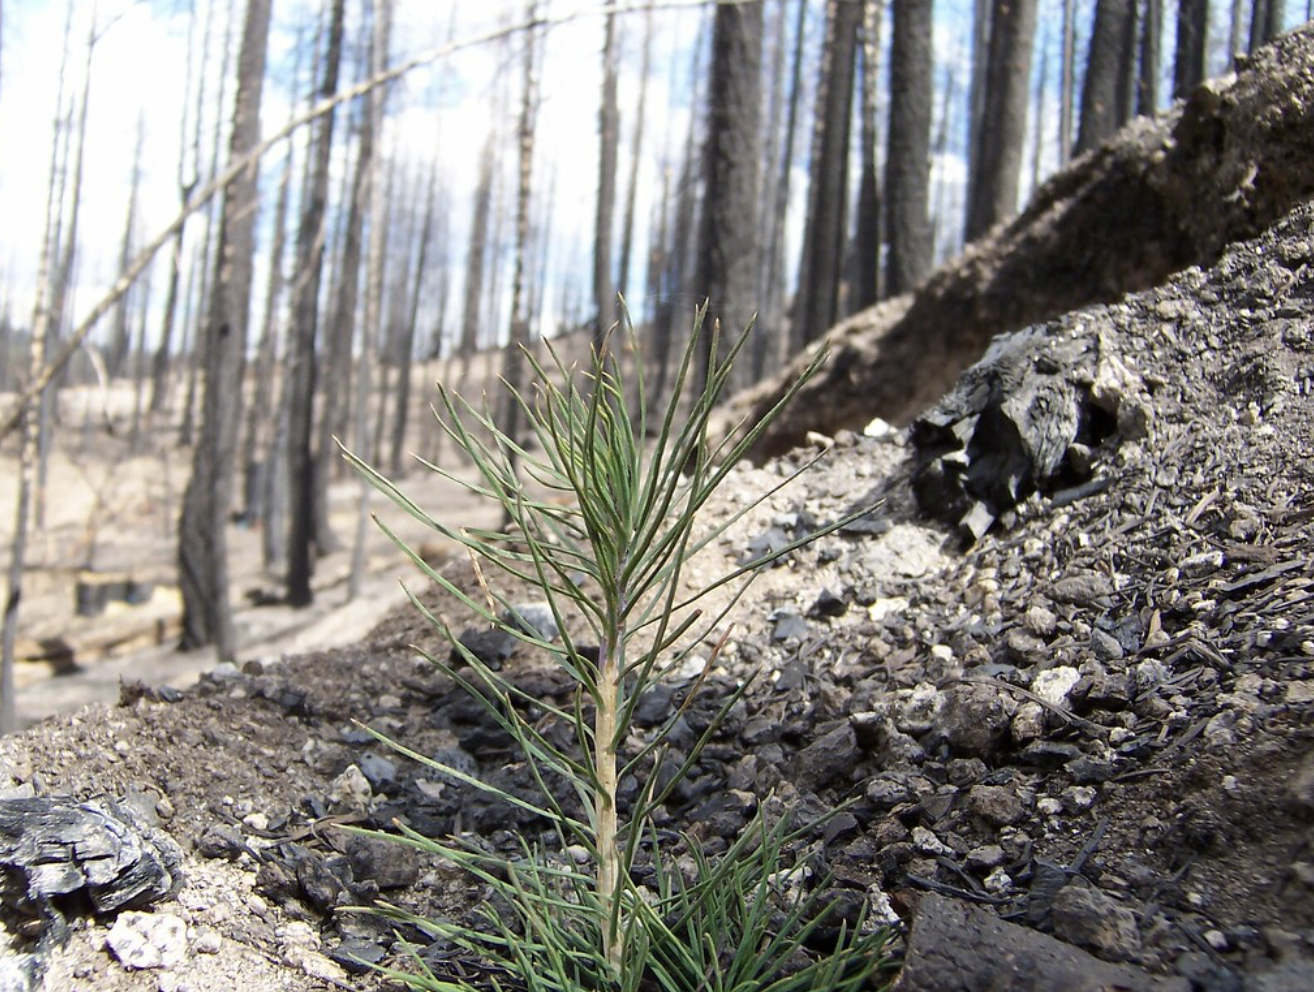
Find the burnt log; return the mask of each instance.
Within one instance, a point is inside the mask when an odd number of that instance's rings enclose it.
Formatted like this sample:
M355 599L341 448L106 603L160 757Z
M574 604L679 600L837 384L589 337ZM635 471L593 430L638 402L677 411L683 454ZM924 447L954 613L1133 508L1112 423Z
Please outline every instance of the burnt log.
M1105 480L1093 480L1099 446L1142 437L1148 429L1151 407L1144 386L1123 360L1119 335L1100 307L1079 316L997 338L981 361L966 371L952 390L913 423L909 437L914 448L913 491L923 512L959 529L965 540L978 540L989 526L1037 490L1099 491Z
M41 918L43 926L41 945L62 941L66 933L65 913L86 909L99 914L147 906L172 894L181 885L181 853L173 841L127 801L120 803L103 797L82 801L69 797L0 799L0 900L6 909Z

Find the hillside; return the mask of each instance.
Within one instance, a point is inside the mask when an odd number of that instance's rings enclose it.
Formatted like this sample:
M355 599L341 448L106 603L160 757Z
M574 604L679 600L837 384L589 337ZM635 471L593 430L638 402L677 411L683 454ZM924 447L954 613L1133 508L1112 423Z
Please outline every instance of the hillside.
M822 463L711 547L690 580L870 497L884 498L875 514L768 571L737 611L731 643L687 718L695 728L713 699L752 671L758 679L666 811L714 854L761 801L819 812L846 798L856 800L809 848L809 855L904 933L901 989L1305 989L1314 970L1314 613L1314 474L1304 453L1314 450L1314 205L1293 209L1260 238L1229 247L1210 269L1189 268L1160 287L1051 320L1002 350L1073 397L1077 433L1049 468L1016 487L997 524L965 549L957 528L927 520L913 490L935 452L895 433L874 439L843 431ZM182 888L150 911L179 956L164 969L126 969L104 945L112 919L70 915L70 941L46 955L48 988L239 990L384 988L377 977L350 974L343 961L387 954L394 936L369 918L333 913L334 904L382 896L436 914L463 914L480 896L440 863L347 837L335 824L404 821L424 831L476 830L498 846L516 818L373 743L351 721L381 728L412 747L526 789L491 726L408 646L437 649L432 632L409 609L395 614L358 647L210 674L184 694L126 686L121 705L52 720L0 745L9 795L126 797L180 847ZM922 423L951 423L982 388L1005 406L1020 378L982 368ZM733 472L713 519L777 481L806 451ZM506 662L525 690L551 698L566 686L541 660L522 652ZM23 988L22 957L10 952L4 988ZM433 965L458 970L464 964L435 944ZM28 929L9 921L16 948Z

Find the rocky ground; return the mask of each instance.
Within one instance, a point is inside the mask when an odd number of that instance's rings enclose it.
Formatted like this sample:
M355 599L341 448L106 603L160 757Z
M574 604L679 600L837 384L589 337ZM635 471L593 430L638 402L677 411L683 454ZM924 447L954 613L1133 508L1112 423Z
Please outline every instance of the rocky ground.
M1211 270L1188 269L1162 287L1063 317L1030 336L1021 363L1073 400L1067 441L1030 473L1002 458L1007 484L968 496L944 524L917 505L954 464L979 485L989 461L984 424L998 418L958 396L907 433L841 434L821 463L730 530L694 563L694 583L872 499L876 512L767 570L738 607L728 643L673 738L687 748L722 695L751 674L755 681L662 815L716 854L763 801L816 814L852 800L802 852L898 930L903 990L1146 988L1204 992L1309 992L1314 974L1314 539L1314 207L1304 205L1259 240L1231 247ZM417 653L447 651L413 610L401 610L356 647L210 673L185 693L125 685L121 705L54 719L0 745L6 796L111 796L163 831L157 861L180 886L138 915L80 913L76 901L57 903L71 928L66 944L36 943L51 923L10 913L3 989L22 988L39 955L48 988L181 992L388 988L355 959L389 960L395 936L373 918L340 911L381 898L439 916L463 914L482 897L447 865L341 831L342 824L476 832L494 846L541 826L374 742L361 723L515 791L528 785L497 727ZM709 518L724 519L816 452L802 450L759 468L736 467ZM710 645L694 645L686 670L636 711L637 734L650 733L687 691ZM505 670L533 696L565 699L569 685L541 659L523 651L505 658ZM966 389L1007 394L1018 379L980 374ZM460 622L457 605L416 584L429 605ZM1048 416L1044 390L1010 423ZM435 944L434 966L455 971L464 965ZM0 844L0 864L17 865L13 841ZM469 564L454 562L449 574L473 584Z

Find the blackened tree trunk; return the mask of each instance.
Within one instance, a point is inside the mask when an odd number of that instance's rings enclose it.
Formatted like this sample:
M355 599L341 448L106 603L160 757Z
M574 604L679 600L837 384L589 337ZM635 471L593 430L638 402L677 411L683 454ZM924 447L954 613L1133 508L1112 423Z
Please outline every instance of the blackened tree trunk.
M241 463L243 478L243 517L248 527L266 520L264 476L274 469L270 462L280 455L269 444L273 407L275 365L277 357L279 330L278 311L284 286L283 260L286 244L286 230L293 161L290 152L286 160L278 191L264 310L256 352L255 387L244 428ZM260 460L262 449L268 455L262 465Z
M606 333L615 320L616 302L612 268L612 252L619 132L616 18L614 13L608 13L605 19L602 94L599 115L599 168L594 232L593 273L593 290L595 311L594 346L600 346Z
M1179 0L1177 27L1177 44L1174 68L1174 98L1183 98L1204 80L1207 51L1207 35L1209 12L1208 0Z
M991 15L983 115L976 145L972 152L966 240L972 241L1015 213L1026 123L1031 63L1037 8L1036 0L994 0Z
M415 263L409 286L409 305L398 342L399 377L391 433L389 465L394 477L401 476L404 466L404 447L411 403L410 394L416 335L420 308L437 217L437 168L431 168L429 172L422 223L417 246Z
M757 269L758 238L755 224L759 166L761 61L763 34L763 4L759 1L716 8L713 32L713 51L707 102L708 126L704 151L704 207L699 230L693 287L696 296L710 300L709 320L719 319L726 330L724 340L745 327L755 311L754 294ZM699 381L704 381L713 361L711 333L704 338L699 364Z
M631 143L631 158L620 244L620 258L616 285L621 293L628 292L630 276L641 153L644 135L648 87L651 68L651 52L653 33L652 8L646 11L643 49L640 66L640 86Z
M827 5L827 25L822 84L817 95L817 121L816 140L810 172L809 200L794 329L794 351L821 336L839 316L839 293L846 228L849 150L857 34L862 12L860 4L830 0Z
M521 429L522 412L518 396L524 393L529 316L528 292L530 241L530 223L536 106L535 61L536 33L534 27L536 3L530 0L526 13L526 22L531 26L524 36L522 96L517 131L519 151L515 222L515 255L511 294L510 324L502 375L507 385L500 417L500 430L515 443ZM509 512L502 525L510 526Z
M968 133L967 152L969 171L972 167L971 159L976 153L985 117L986 94L989 71L989 52L991 32L991 16L994 5L991 0L973 0L973 17L971 39L971 59L968 98Z
M1281 32L1284 15L1284 0L1254 0L1249 40L1249 46L1251 51L1271 40Z
M1121 75L1124 64L1123 51L1126 42L1128 21L1134 18L1134 0L1097 0L1090 45L1086 77L1083 89L1080 124L1076 153L1081 154L1094 148L1118 129L1120 113Z
M1065 168L1070 160L1074 145L1075 69L1075 0L1063 0L1062 19L1060 103L1059 136L1059 169Z
M335 113L329 112L316 121L310 152L312 171L299 223L288 367L290 393L288 451L290 501L287 582L287 599L291 606L306 606L313 600L312 581L315 549L326 540L316 517L316 488L328 482L317 478L314 442L314 402L317 374L316 338L318 318L318 301L324 250L323 231ZM343 35L344 0L334 0L327 47L324 58L321 96L327 98L336 94Z
M144 116L139 114L132 176L127 213L120 247L119 278L127 271L132 260L140 187L142 175L141 158L145 131ZM131 337L129 317L131 306L130 294L125 294L115 308L110 344L107 349L106 364L109 378L115 378L122 374L130 351Z
M860 51L862 71L860 130L861 158L854 251L855 255L851 310L856 311L871 306L880 298L881 195L877 159L878 136L879 66L884 0L865 0Z
M765 247L762 258L760 330L753 345L753 380L759 381L768 370L768 356L774 356L773 366L781 360L783 348L787 343L784 330L785 290L784 232L791 191L799 107L802 99L802 75L807 9L806 0L799 0L793 36L792 64L780 162L775 182L773 200L766 205Z
M1159 83L1160 49L1162 29L1162 0L1144 0L1141 30L1140 63L1137 91L1137 115L1151 116L1157 113L1159 104Z
M893 296L913 289L930 271L933 247L928 212L929 184L929 148L932 112L933 51L931 33L933 0L894 0L891 60L891 100L886 170L886 199L888 206L887 291Z
M229 596L226 534L240 412L240 397L254 253L257 197L257 167L254 163L226 186L221 213L219 247L204 335L205 373L203 416L179 527L179 578L183 601L182 646L184 650L214 643L221 659L233 659L236 647ZM246 155L259 142L259 117L269 31L271 0L248 0L238 64L238 85L229 150L230 161Z
M494 135L490 132L481 156L475 194L469 244L466 255L463 310L458 350L464 368L468 368L479 345L479 333L489 241L493 183Z

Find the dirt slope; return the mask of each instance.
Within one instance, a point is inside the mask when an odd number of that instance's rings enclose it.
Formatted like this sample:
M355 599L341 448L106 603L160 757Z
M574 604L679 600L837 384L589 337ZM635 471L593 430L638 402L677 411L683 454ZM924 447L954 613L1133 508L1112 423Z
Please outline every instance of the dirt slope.
M901 426L945 392L995 335L1156 284L1187 265L1211 265L1226 244L1254 236L1314 191L1314 25L1306 25L1239 61L1235 75L1210 81L1158 119L1138 119L1109 141L1051 178L1037 193L1024 213L977 243L930 278L914 295L862 312L836 327L826 338L832 353L828 366L760 443L757 458L778 455L801 443L809 430L831 434L842 428L859 429L875 415ZM775 380L762 385L732 412L767 410L802 367L802 358Z

